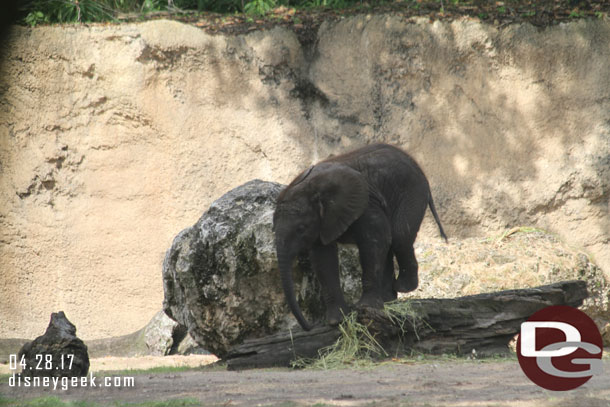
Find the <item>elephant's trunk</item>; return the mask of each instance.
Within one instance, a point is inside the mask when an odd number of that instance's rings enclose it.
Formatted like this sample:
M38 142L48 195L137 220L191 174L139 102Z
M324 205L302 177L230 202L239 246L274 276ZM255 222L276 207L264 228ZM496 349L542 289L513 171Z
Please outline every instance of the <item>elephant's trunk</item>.
M286 300L293 314L303 329L307 331L311 330L311 326L307 321L303 315L297 302L294 290L294 287L292 275L292 263L293 257L284 255L284 257L278 253L278 259L279 267L283 289L285 294Z

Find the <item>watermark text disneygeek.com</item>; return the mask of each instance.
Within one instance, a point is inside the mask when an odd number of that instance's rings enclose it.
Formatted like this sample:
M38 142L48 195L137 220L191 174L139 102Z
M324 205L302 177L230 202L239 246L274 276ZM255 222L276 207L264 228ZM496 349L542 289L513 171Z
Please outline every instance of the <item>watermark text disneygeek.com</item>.
M86 388L109 387L122 388L135 386L135 377L109 376L97 378L91 371L88 376L78 377L51 377L47 376L41 377L37 376L33 377L23 376L16 373L9 377L9 387L26 388L49 388L55 390L66 390L79 387Z
M105 376L98 378L90 371L89 375L81 376L73 376L69 374L72 370L75 357L71 354L51 355L53 354L34 354L28 362L24 355L19 355L11 354L9 358L9 369L15 372L9 377L9 387L26 388L50 388L54 390L66 390L80 387L84 388L111 387L119 388L134 387L135 383L134 377L113 376Z

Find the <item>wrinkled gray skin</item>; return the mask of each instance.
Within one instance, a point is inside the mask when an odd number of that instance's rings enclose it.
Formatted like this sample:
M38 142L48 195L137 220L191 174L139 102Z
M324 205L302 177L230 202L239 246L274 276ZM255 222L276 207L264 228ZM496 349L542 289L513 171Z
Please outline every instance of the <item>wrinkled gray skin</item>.
M418 287L418 265L412 248L426 209L429 205L443 238L447 239L435 209L427 179L417 163L403 151L393 146L379 144L365 147L344 155L329 158L306 170L284 189L278 197L274 220L274 227L279 268L286 298L291 310L302 327L308 331L311 327L302 314L295 297L292 275L292 264L298 253L309 252L312 265L322 286L327 322L331 325L338 325L349 308L345 302L340 286L337 247L337 243L355 243L359 249L360 262L363 270L362 281L363 292L357 306L381 308L384 302L395 299L398 292L410 292ZM394 272L394 255L399 265L398 279Z

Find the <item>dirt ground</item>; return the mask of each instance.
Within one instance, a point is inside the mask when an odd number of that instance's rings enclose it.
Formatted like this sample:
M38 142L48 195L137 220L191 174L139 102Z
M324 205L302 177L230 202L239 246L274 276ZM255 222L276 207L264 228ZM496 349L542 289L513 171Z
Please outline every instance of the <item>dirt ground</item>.
M348 369L325 371L277 369L230 372L218 367L205 367L187 371L164 373L141 372L133 375L123 372L111 379L134 377L134 387L103 388L103 374L94 372L97 387L84 387L67 389L10 387L6 378L1 381L0 392L6 399L21 400L54 395L64 401L86 401L104 405L114 405L118 402L139 404L150 402L169 401L170 405L186 405L227 406L389 406L528 406L536 407L610 406L610 360L604 360L604 371L576 390L565 392L551 392L538 387L523 374L516 360L485 361L465 360L431 360L419 362L387 363L368 369ZM194 363L205 363L193 358Z

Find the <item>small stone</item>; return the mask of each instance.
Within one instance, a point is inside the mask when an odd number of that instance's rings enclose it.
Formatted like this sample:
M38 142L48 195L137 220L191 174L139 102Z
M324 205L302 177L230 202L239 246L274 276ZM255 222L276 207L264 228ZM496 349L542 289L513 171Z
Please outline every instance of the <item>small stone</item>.
M193 339L191 335L187 333L185 337L179 344L177 348L177 354L182 355L189 355L193 354L198 355L208 355L211 353L202 347Z
M18 354L18 363L23 358L26 364L21 373L25 377L79 377L86 376L90 365L87 347L82 340L76 337L76 328L66 317L63 311L52 314L50 322L45 333L34 340L23 345Z

